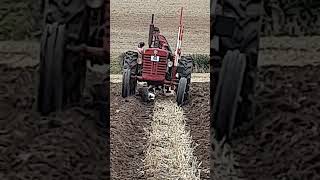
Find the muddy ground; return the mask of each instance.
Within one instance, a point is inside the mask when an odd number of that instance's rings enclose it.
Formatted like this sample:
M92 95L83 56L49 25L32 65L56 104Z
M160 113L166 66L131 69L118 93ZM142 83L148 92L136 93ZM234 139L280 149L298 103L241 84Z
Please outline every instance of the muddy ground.
M112 83L110 87L111 92L110 95L111 100L110 113L110 130L111 164L111 175L112 179L138 179L144 177L143 170L143 164L142 160L144 157L144 151L146 148L148 135L146 130L150 127L152 115L153 106L152 102L151 104L142 103L138 97L130 97L125 99L121 97L121 84L114 84Z
M83 105L68 109L56 117L52 116L45 118L33 113L31 108L34 103L36 71L37 65L37 43L31 43L21 47L25 42L3 42L0 53L1 84L0 93L0 133L2 138L0 142L1 154L0 158L1 175L2 179L18 177L36 176L48 173L48 179L64 179L62 177L90 177L94 180L94 174L102 177L107 169L104 159L108 154L106 150L105 138L99 136L94 122L97 114L92 105ZM265 49L262 53L272 51L273 58L261 57L266 59L262 64L279 64L296 65L314 64L314 66L296 67L271 66L261 68L259 81L263 84L259 86L258 103L264 111L257 112L258 120L257 125L239 136L233 144L231 153L238 164L231 163L236 174L230 177L242 177L247 176L251 179L279 179L283 176L289 175L291 179L311 179L315 177L319 167L317 163L319 157L314 150L318 148L319 124L316 120L319 116L319 69L317 57L319 52L317 48L317 42L301 43L305 40L285 38L280 42L270 38L260 47ZM111 128L117 135L110 138L116 138L119 144L113 144L119 148L111 154L119 162L113 166L117 169L119 179L124 178L125 173L136 174L132 177L144 177L139 168L139 161L131 161L142 157L143 146L139 146L147 142L142 137L145 132L142 127L148 128L148 122L137 120L131 122L128 117L135 113L143 115L148 109L138 99L132 98L125 102L120 96L120 85L112 84L111 114L115 114L118 107L120 115L115 115L118 119L116 125ZM195 83L192 92L193 100L186 108L185 112L190 112L188 124L190 128L194 141L201 145L196 149L195 154L203 164L202 167L209 166L208 156L205 152L208 134L206 118L210 117L207 102L209 85L205 83L201 84ZM214 155L214 174L217 178L219 174L230 174L225 165L219 163L219 158ZM276 55L285 51L295 52L291 61L287 58L281 58ZM132 109L128 109L126 114L121 113L128 103L137 107ZM58 162L65 165L57 167ZM91 77L97 80L104 75L100 77ZM126 170L122 167L131 167ZM207 177L207 172L202 177ZM299 48L299 52L293 48ZM138 136L132 136L138 132ZM273 59L278 57L278 61ZM88 110L83 110L84 106ZM115 174L114 169L110 169Z
M81 104L75 105L62 111L61 113L53 114L47 117L42 117L32 109L35 104L35 84L37 77L36 70L38 66L22 67L13 67L2 64L0 67L0 133L1 137L0 142L0 179L33 179L43 177L47 179L107 179L108 163L108 156L109 156L105 134L96 124L98 116L98 112L95 105L86 100ZM87 94L87 99L90 99L91 95ZM7 59L1 58L1 63ZM97 79L93 75L92 78Z
M143 171L143 164L142 159L144 159L148 136L147 129L149 131L153 113L153 103L143 103L139 96L123 99L121 96L121 84L111 84L111 126L111 177L114 179L139 179L137 178L145 179ZM209 131L210 127L209 110L209 83L192 83L191 95L191 99L188 105L183 108L187 121L187 129L191 131L191 135L194 142L198 144L194 154L201 163L202 174L201 177L204 179L209 179L210 175L209 174L210 163L209 154ZM161 98L168 98L174 101L174 97L158 97Z
M257 120L252 124L248 124L239 129L231 145L225 145L223 151L218 150L218 146L213 146L214 150L212 156L214 180L227 178L236 179L298 179L319 179L319 155L316 150L320 147L319 135L320 100L320 79L320 66L313 65L299 66L283 66L271 65L260 67L259 73L259 81L257 92ZM149 122L135 118L131 114L139 114L146 106L142 105L140 99L134 97L125 101L120 96L120 84L112 84L111 103L114 108L111 112L112 116L111 127L111 132L115 132L110 141L116 142L112 146L117 148L111 151L111 161L116 163L110 170L117 175L118 179L141 175L140 168L143 163L143 150L147 140L145 132L141 126L149 128ZM202 163L204 169L210 166L210 160L208 155L209 119L209 83L193 83L191 92L192 100L184 109L188 118L187 123L194 141L201 146L196 147L195 155ZM208 179L210 174L203 170L202 179ZM125 148L125 144L129 144L126 151L116 151L116 149ZM130 172L130 176L125 176L123 172ZM145 115L151 115L147 113L141 112Z
M257 94L257 107L256 120L251 127L249 124L242 127L239 131L231 145L225 145L224 150L220 151L217 145L214 146L213 163L214 161L213 170L214 179L221 179L225 178L238 179L277 179L281 180L286 179L295 179L299 180L304 179L313 180L320 178L319 167L319 154L317 150L320 148L320 124L319 120L320 114L320 82L319 78L320 74L320 66L307 65L302 67L296 66L287 67L283 66L271 66L261 67L259 75L259 82ZM217 155L222 152L222 156Z
M243 126L235 136L235 140L229 145L225 145L222 156L217 154L220 152L216 145L212 154L214 179L230 178L235 179L319 179L318 167L319 156L316 150L320 147L319 134L320 94L318 90L320 86L320 66L311 65L301 66L279 66L273 65L260 67L257 95L257 120L252 124ZM150 119L136 119L133 114L148 116L144 111L146 106L142 104L139 98L133 97L124 101L120 96L120 84L113 84L111 93L112 115L111 127L113 147L111 161L116 163L111 170L119 179L132 176L136 177L141 175L140 168L143 163L143 151L147 141L147 135L142 128L148 128ZM209 120L209 104L208 83L193 83L191 93L192 99L190 103L184 107L188 119L187 123L194 141L201 146L196 147L195 155L202 163L203 168L211 166L208 154ZM210 176L204 169L202 179L206 179ZM124 176L124 172L130 172L129 176ZM118 151L126 146L128 150Z
M39 38L41 34L41 26L42 20L41 22L42 17L41 12L42 14L41 4L42 0L0 0L0 40L24 40L28 39Z
M189 103L185 106L183 108L187 119L186 124L187 122L187 128L191 131L192 140L198 145L195 151L194 155L201 163L201 179L210 179L210 104L209 106L210 100L210 91L209 82L205 83L192 83L191 91L190 95L191 99Z

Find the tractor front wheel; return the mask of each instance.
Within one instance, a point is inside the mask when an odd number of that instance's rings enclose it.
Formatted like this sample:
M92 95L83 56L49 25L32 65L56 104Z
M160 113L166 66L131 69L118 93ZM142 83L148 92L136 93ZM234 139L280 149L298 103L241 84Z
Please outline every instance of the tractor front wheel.
M129 96L134 95L136 92L137 80L130 77L133 75L136 75L137 73L137 65L138 53L133 51L129 51L127 52L126 52L123 58L123 70L122 89L122 97L125 98Z
M125 98L128 96L130 96L130 88L131 90L130 86L131 72L131 70L129 69L124 69L123 73L122 86L122 97Z
M192 67L193 65L191 56L182 56L179 62L178 68L179 82L177 90L177 96L176 100L178 105L181 106L183 105L185 101L189 98L189 92L191 79Z
M185 77L181 77L183 78L180 78L177 91L177 95L176 99L178 106L184 105L183 104L186 98L187 92L186 92L188 84L187 79Z

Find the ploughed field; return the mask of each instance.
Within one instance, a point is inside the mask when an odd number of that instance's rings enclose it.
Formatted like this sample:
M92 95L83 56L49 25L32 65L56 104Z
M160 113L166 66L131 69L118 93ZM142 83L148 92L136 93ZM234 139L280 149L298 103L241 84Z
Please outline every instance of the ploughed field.
M316 42L304 45L302 40L310 38L280 38L279 39L267 38L261 42L260 61L259 80L257 95L257 120L252 128L246 127L236 137L231 146L222 151L225 155L217 157L218 150L215 145L212 156L214 165L213 172L217 180L221 177L243 177L248 176L252 179L267 179L271 177L275 179L293 179L318 179L319 157L315 149L319 149L319 115L320 105L319 100L320 72L317 57L318 51ZM95 124L97 113L90 101L68 108L59 114L42 117L32 111L35 100L38 44L26 42L4 42L1 46L0 57L1 69L0 98L0 130L1 136L0 149L1 153L0 162L4 178L29 177L46 174L49 179L67 177L86 178L105 177L107 161L108 151L105 137L100 136ZM120 97L121 84L111 83L111 171L115 178L124 179L129 176L146 178L161 172L152 170L163 166L150 165L147 152L157 152L156 143L150 146L149 132L156 131L152 127L153 109L156 104L143 104L138 97L132 97L125 100ZM200 176L204 179L209 178L209 139L210 135L209 126L209 83L195 81L192 85L191 102L182 109L185 120L185 132L190 131L191 141L184 141L198 144L191 153L195 164L201 163L199 168L192 167L183 172L191 172L200 170ZM94 74L88 82L99 81L105 75ZM170 100L174 102L174 98L166 97L158 100L165 101ZM280 57L284 52L288 52L286 57ZM58 162L62 162L65 166L57 166ZM185 142L182 147L187 147ZM266 64L275 64L271 66Z
M87 84L85 97L83 103L74 105L65 109L59 113L54 113L44 118L34 111L36 96L36 87L38 63L35 53L32 53L30 46L21 47L24 42L7 44L9 48L2 48L0 55L0 136L0 179L33 179L41 177L46 177L46 179L107 179L108 159L109 153L107 148L106 131L100 128L96 124L99 114L96 106L89 100L92 96L89 90L92 86L94 82L99 83L101 79L101 74L97 74L89 71L88 82L93 82ZM20 48L14 46L16 45L20 46Z
M111 83L111 123L111 175L113 179L128 179L131 177L134 179L170 179L179 177L185 179L209 179L209 174L210 162L209 155L210 133L210 125L209 86L209 82L195 82L191 84L191 98L189 103L182 108L176 108L175 97L168 97L158 96L154 102L142 102L139 95L130 97L125 99L121 97L121 83Z
M229 177L233 179L270 179L319 179L320 175L319 170L320 166L319 162L320 158L319 153L315 150L320 148L320 124L319 120L320 114L320 82L319 78L320 74L320 66L313 65L297 66L288 66L268 65L259 68L259 81L256 94L257 104L256 121L251 124L244 125L238 132L231 144L225 145L223 149L218 148L219 146L214 141L213 148L213 171L214 179L221 179Z

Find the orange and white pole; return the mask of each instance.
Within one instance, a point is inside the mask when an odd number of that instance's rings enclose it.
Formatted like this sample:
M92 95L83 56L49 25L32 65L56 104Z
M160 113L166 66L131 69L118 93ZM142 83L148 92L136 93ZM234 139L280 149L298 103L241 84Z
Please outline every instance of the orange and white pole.
M183 6L181 9L180 20L180 22L178 30L177 40L175 53L175 57L174 66L177 66L181 55L181 48L182 42L183 30L184 26L182 24L182 18Z

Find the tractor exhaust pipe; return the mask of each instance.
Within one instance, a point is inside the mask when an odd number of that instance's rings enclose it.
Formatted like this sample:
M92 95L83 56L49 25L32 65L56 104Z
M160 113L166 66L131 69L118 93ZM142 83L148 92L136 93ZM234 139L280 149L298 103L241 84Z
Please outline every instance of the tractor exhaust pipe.
M152 19L151 24L153 24L154 20L154 14L152 14Z
M151 25L150 23L149 32L149 36L148 43L150 49L152 44L153 38L154 24L154 14L152 14Z

